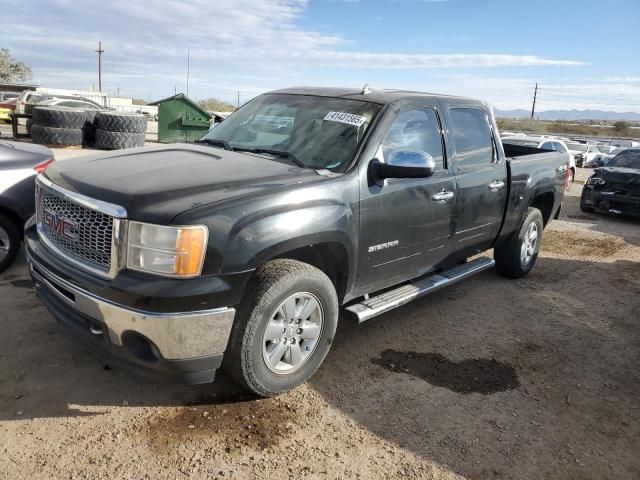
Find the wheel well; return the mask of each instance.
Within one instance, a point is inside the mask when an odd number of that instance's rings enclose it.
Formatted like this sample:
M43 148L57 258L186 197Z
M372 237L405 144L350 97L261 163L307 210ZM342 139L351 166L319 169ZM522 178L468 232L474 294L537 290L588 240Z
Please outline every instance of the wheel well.
M25 221L16 213L6 207L0 206L0 213L8 218L17 226L21 240L24 234L23 229Z
M537 195L531 202L530 206L539 209L542 214L545 227L551 217L554 200L554 196L552 192L548 192Z
M334 285L339 301L342 301L346 293L349 269L348 256L347 252L344 246L338 243L322 243L308 246L289 251L278 256L277 259L288 259L297 260L311 265L317 268L326 274L331 280Z

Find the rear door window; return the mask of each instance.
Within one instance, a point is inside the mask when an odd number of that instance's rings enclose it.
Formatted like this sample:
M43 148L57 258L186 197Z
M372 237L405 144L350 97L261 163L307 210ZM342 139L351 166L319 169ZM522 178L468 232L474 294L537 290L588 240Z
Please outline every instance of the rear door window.
M475 108L453 107L449 112L451 120L453 133L453 142L455 146L455 156L456 162L459 168L464 168L489 164L493 163L495 156L491 131L485 111Z

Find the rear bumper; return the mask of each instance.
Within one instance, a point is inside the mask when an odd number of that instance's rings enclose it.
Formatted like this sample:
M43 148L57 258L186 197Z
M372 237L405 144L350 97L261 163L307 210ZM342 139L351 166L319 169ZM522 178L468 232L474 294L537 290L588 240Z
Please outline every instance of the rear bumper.
M612 213L640 217L640 197L635 197L627 195L618 195L605 192L601 192L585 186L582 195L583 202L588 207Z
M37 293L47 308L60 323L67 327L88 347L107 361L152 378L190 384L212 382L221 363L231 330L236 310L232 308L222 308L200 311L172 313L155 313L128 308L103 299L65 280L39 264L27 251L27 258Z

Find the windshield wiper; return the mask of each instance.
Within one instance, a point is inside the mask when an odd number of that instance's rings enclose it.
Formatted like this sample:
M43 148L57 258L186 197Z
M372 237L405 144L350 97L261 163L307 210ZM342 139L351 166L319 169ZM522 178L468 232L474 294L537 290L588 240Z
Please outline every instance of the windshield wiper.
M229 151L234 151L234 149L228 142L224 140L202 138L204 139L197 140L193 143L196 143L205 144L217 147L221 147Z
M237 151L241 151L260 154L266 154L275 156L289 160L293 164L301 168L306 168L308 167L291 152L272 149L262 148L237 148L236 152Z

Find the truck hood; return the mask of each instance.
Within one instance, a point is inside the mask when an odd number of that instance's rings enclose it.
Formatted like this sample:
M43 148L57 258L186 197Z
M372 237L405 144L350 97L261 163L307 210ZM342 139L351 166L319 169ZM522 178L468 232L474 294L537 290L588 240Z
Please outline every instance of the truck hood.
M110 152L57 162L46 170L44 175L55 184L72 191L126 208L129 218L156 223L168 223L177 215L193 208L237 197L255 194L269 190L283 189L291 185L316 181L324 178L313 170L300 168L286 163L254 155L228 151L209 146L186 144L173 144L169 146L156 146Z
M594 174L612 184L626 185L640 188L640 170L636 169L620 167L602 167L594 170Z

